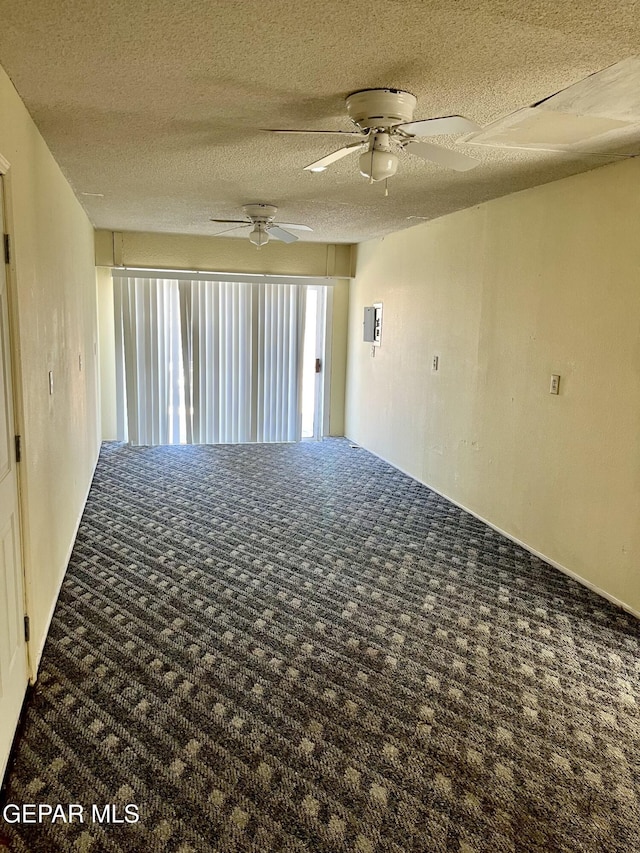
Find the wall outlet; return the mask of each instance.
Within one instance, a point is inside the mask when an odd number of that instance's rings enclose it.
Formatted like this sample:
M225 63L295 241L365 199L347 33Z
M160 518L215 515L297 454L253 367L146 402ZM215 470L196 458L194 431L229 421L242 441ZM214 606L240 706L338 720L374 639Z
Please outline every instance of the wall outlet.
M432 372L434 372L438 371L439 367L439 356L437 355L433 355L432 360L432 367L431 365Z
M556 374L552 374L551 376L549 392L550 394L557 395L559 394L559 389L560 375Z
M49 391L49 395L53 395L54 384L53 381L53 371L49 371L48 375Z

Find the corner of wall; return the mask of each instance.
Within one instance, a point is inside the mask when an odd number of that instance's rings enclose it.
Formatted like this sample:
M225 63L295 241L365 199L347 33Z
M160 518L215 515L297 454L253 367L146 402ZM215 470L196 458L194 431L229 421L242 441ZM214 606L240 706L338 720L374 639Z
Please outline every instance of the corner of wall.
M114 266L113 238L113 232L105 230L96 230L94 233L95 259L96 266Z

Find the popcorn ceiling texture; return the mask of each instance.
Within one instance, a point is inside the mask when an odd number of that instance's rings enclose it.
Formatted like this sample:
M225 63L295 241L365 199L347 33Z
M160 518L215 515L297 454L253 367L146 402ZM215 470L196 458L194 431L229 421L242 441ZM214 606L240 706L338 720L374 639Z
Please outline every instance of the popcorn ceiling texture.
M244 202L263 201L277 203L282 221L309 223L315 231L302 239L348 243L378 236L415 224L410 216L433 218L502 195L602 165L608 158L460 147L482 160L482 165L469 173L454 173L407 155L389 185L390 197L358 175L357 157L348 157L320 175L303 172L301 167L342 145L338 136L272 136L259 130L270 127L349 129L344 99L349 92L366 87L406 88L418 97L416 119L460 112L484 125L540 100L638 51L640 21L635 2L575 4L574 0L466 2L407 0L293 3L288 0L227 2L133 3L128 0L68 0L64 2L3 0L0 33L0 60L77 194L104 193L104 199L78 195L96 228L212 235L216 229L209 217L236 218ZM434 140L452 146L453 139Z

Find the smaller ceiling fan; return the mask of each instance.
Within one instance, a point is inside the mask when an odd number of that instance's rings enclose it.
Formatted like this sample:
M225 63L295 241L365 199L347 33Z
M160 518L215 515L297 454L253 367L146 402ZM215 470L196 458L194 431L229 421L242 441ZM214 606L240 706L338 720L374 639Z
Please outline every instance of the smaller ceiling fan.
M343 147L304 167L306 171L317 172L324 171L333 163L352 153L361 152L359 160L360 173L372 182L387 179L396 173L399 162L396 151L406 151L421 158L458 171L466 171L479 165L479 161L459 152L418 140L424 137L439 135L459 135L482 129L479 125L467 118L457 115L413 121L413 115L417 100L410 92L393 89L367 89L352 93L346 99L347 112L356 129L352 131L320 130L270 130L276 133L313 133L336 134L356 136L359 140Z
M212 223L233 224L232 228L226 229L213 236L219 236L241 228L252 228L249 237L250 242L259 248L267 243L271 237L286 243L296 242L299 238L285 229L294 229L311 232L313 229L306 225L289 223L275 223L274 219L278 208L272 204L254 203L243 205L242 209L248 220L211 219Z

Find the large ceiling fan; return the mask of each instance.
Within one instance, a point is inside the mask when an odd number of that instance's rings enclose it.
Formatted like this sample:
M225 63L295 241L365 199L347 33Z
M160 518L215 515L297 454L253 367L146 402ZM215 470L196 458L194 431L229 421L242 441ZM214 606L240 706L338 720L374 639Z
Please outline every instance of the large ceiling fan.
M274 221L278 208L272 204L254 203L252 204L244 204L242 208L247 220L213 219L209 221L224 224L233 224L232 228L226 229L213 236L219 236L241 228L252 228L248 238L258 249L267 243L271 237L286 243L296 242L300 238L284 229L293 229L305 231L312 231L313 229L305 225L290 223L278 223Z
M413 116L417 101L415 96L405 91L393 89L367 89L351 93L346 99L347 112L356 129L352 131L320 130L294 130L276 129L269 132L282 133L319 133L358 136L358 140L339 149L304 167L307 171L322 172L335 162L353 153L360 152L359 165L361 174L373 182L387 179L396 173L399 162L397 152L405 151L421 158L458 171L466 171L479 165L479 161L460 152L422 141L424 137L440 135L460 135L480 130L480 126L466 117L457 115L413 121Z

